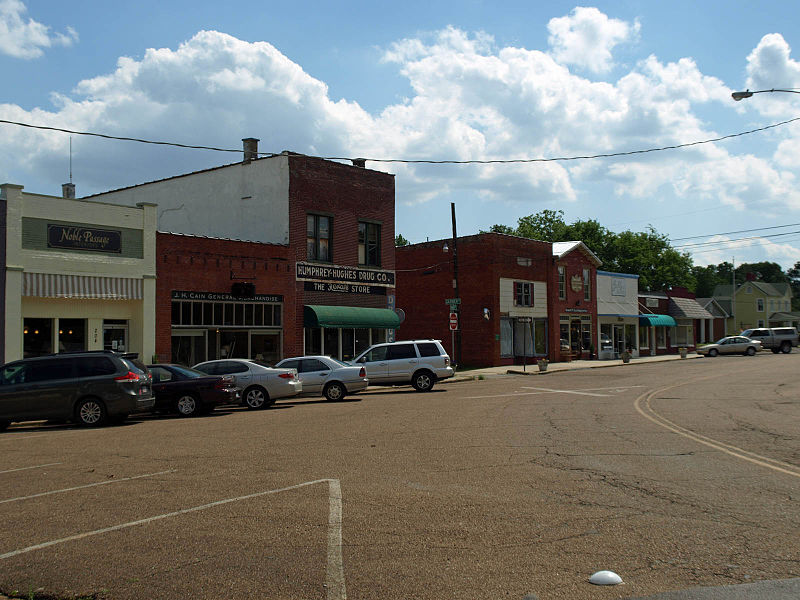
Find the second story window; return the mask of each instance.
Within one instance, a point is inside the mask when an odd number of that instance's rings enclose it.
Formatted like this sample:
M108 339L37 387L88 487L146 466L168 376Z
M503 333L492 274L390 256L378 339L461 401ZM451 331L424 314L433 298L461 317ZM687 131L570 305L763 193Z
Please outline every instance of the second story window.
M566 283L565 266L558 266L558 289L559 299L564 300L566 297Z
M533 285L529 282L514 282L514 286L515 306L521 306L528 307L533 306Z
M591 301L591 291L590 270L585 268L583 270L583 277L584 299L586 301Z
M327 216L309 214L307 217L307 259L329 262L332 262L332 218Z
M757 301L757 311L760 312L764 312L764 299L762 298L758 298Z
M358 260L360 265L381 266L380 255L381 227L379 224L363 222L358 222Z

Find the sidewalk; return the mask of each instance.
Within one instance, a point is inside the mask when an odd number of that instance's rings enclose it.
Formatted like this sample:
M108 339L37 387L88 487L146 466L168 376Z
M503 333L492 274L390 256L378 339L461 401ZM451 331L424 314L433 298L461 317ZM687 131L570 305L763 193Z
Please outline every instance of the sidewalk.
M462 372L457 371L454 377L440 383L459 381L470 381L483 377L505 375L546 375L558 372L622 366L630 367L636 365L679 360L689 360L702 358L702 356L694 353L682 359L676 354L632 358L628 364L624 364L621 359L603 360L578 360L567 362L549 363L546 372L540 372L538 367L535 363L526 365L511 365L472 369Z

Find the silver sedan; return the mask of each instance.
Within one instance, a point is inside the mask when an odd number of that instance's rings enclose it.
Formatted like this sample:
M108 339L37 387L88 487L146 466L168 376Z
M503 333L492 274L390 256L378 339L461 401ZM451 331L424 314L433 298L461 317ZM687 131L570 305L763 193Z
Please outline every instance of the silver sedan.
M369 383L364 366L352 366L327 356L303 356L284 359L276 364L276 368L287 368L296 369L303 386L303 395L322 395L329 400L333 401L342 399L345 395L365 390Z
M302 391L303 387L297 376L296 370L283 368L273 368L265 363L246 359L224 359L204 362L192 367L209 375L232 375L235 386L243 390L241 396L244 405L252 409L264 408L273 405L276 399L293 396Z
M697 353L703 355L714 357L720 354L740 354L752 356L761 350L761 342L742 336L728 336L721 339L714 343L705 345L697 348Z

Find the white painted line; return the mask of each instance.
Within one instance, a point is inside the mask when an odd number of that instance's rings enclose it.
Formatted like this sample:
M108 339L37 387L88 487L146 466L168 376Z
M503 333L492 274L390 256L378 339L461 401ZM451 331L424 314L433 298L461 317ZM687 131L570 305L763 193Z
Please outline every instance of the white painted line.
M464 399L484 399L503 398L525 396L536 395L540 395L546 392L513 392L515 393L498 394L494 395L478 396L465 397Z
M26 496L0 500L0 504L26 500L45 496L59 493L63 493L82 489L123 482L175 472L174 469L165 471L117 479L113 479L95 483L44 492Z
M0 474L2 474L21 471L51 466L63 464L64 463L56 462L55 463L51 463L33 466L19 468L0 471Z
M292 490L320 483L329 483L329 511L328 556L326 582L329 600L346 600L346 593L343 570L341 533L342 515L341 493L340 482L336 479L320 479L290 486L217 501L206 504L125 523L45 542L24 548L0 554L0 561L30 552L64 543L154 522L160 520L183 515L231 503Z
M327 583L327 600L346 600L346 591L344 577L342 554L342 504L341 489L339 480L330 479L329 484L329 498L330 502L329 515L328 542Z
M561 390L542 388L525 387L522 389L527 389L541 391L539 392L560 393L573 394L590 396L599 397L609 397L609 394L603 394L587 392L575 390Z

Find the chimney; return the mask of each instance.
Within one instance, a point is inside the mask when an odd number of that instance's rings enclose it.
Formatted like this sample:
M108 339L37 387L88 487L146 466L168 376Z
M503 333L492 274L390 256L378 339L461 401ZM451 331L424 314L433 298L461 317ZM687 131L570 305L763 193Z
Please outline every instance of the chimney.
M63 198L68 199L75 199L76 189L75 184L69 183L62 184L62 194Z
M255 138L242 138L243 145L244 157L243 163L249 163L250 161L258 158L258 145L259 139Z
M357 167L361 168L365 168L366 159L362 158L353 158L355 159L351 159L352 164Z

